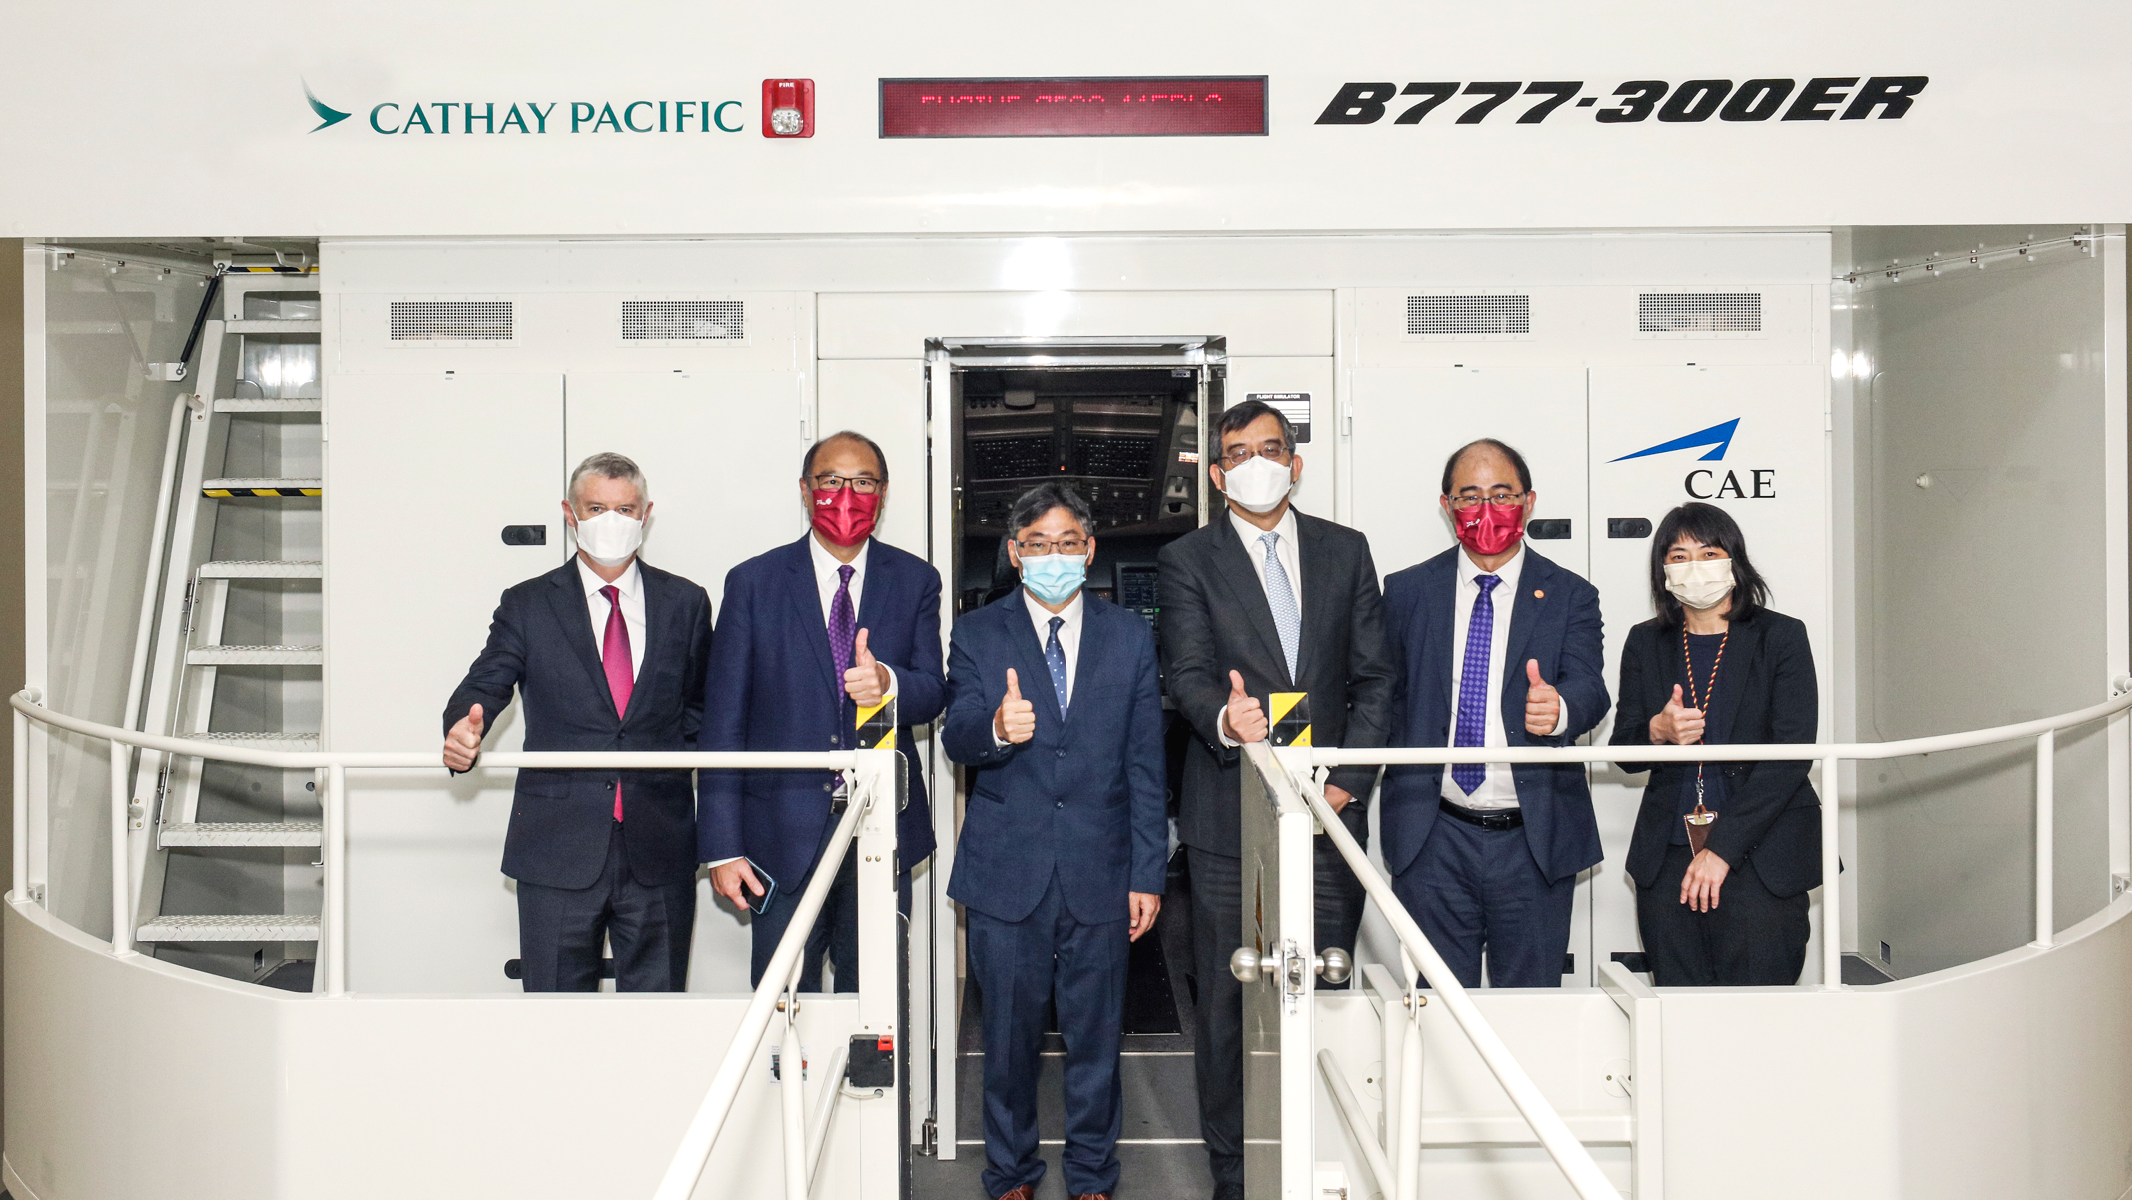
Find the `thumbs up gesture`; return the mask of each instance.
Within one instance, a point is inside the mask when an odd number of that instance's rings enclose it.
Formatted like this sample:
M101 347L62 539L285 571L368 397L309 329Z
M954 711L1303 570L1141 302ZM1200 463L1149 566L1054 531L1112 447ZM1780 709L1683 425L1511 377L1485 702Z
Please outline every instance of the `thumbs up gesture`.
M481 704L473 704L466 716L453 726L446 738L443 753L443 761L450 770L460 772L470 770L479 754L484 733L484 714Z
M860 707L869 707L880 704L891 685L891 676L886 666L878 662L868 649L868 631L863 627L857 631L853 666L844 673L843 682L846 693Z
M1262 742L1268 735L1268 723L1260 702L1246 693L1240 673L1232 669L1230 673L1232 688L1223 716L1230 738L1239 743Z
M1526 729L1529 734L1537 736L1548 736L1554 733L1562 714L1562 704L1559 691L1542 679L1537 661L1530 658L1527 663L1527 674L1529 689L1526 704Z
M1001 741L1016 744L1028 742L1033 736L1036 724L1033 704L1022 698L1015 669L1008 668L1006 694L995 714L993 723L995 736Z
M1651 719L1648 727L1653 744L1693 745L1700 741L1703 735L1705 715L1701 709L1683 707L1683 688L1675 684L1670 699L1662 711Z

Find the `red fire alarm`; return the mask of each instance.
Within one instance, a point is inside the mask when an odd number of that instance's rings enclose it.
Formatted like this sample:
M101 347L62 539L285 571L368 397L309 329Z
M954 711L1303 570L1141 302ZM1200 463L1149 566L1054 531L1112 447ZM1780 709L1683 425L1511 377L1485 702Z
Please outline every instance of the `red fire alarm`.
M765 79L762 85L763 136L770 138L810 138L814 131L814 85L812 79Z

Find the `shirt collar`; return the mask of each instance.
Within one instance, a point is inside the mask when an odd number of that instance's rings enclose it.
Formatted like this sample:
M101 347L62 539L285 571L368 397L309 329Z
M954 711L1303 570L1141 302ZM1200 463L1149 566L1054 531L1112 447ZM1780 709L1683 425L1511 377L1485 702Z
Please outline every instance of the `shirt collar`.
M1278 533L1280 542L1292 547L1297 546L1297 523L1294 505L1291 503L1276 526L1270 531L1261 529L1243 518L1232 509L1227 512L1237 535L1247 548L1263 553L1263 546L1259 539L1267 532Z
M640 592L641 578L638 561L633 557L624 572L612 584L625 596L636 597ZM580 575L585 594L589 597L598 595L601 589L610 585L596 574L581 556L573 556Z
M838 567L845 565L853 566L855 579L864 575L871 542L870 537L862 544L858 553L849 564L842 563L823 546L819 538L810 530L807 538L813 569L819 578L836 578Z
M1060 632L1078 631L1084 613L1086 590L1085 585L1061 611L1053 613L1033 599L1024 588L1023 600L1041 640L1048 636L1050 619L1055 616L1065 618Z
M1497 589L1502 595L1514 592L1521 574L1526 550L1521 537L1518 548L1511 558L1491 574L1498 576L1502 582ZM1473 581L1483 573L1473 562L1462 545L1456 557L1460 587L1477 587Z

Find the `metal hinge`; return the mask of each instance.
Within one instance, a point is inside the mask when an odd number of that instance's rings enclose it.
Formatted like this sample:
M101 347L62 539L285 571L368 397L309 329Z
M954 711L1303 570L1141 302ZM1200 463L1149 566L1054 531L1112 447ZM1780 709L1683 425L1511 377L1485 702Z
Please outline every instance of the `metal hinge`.
M936 1157L938 1147L936 1118L929 1116L922 1123L921 1131L920 1154L927 1157Z
M2123 896L2128 889L2132 889L2132 875L2112 873L2111 878L2111 897L2113 901Z
M181 632L185 634L193 633L193 618L197 580L195 579L187 582L181 609Z

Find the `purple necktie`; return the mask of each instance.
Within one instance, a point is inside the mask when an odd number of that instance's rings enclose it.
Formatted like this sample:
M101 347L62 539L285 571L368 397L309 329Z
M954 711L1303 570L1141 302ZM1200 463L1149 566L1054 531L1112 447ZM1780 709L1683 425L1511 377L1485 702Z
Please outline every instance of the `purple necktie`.
M600 594L610 602L610 611L603 637L602 654L603 668L618 717L624 717L633 691L633 656L625 618L619 607L619 591L615 585L601 587ZM618 822L623 820L622 786L617 779L612 819Z
M1487 696L1493 628L1492 590L1502 581L1496 575L1478 575L1475 581L1480 590L1471 612L1461 675L1453 746L1485 746ZM1453 764L1452 779L1469 796L1485 780L1486 764Z
M830 607L828 635L836 673L836 693L840 699L843 695L845 673L851 668L854 656L855 617L850 595L850 584L856 568L847 564L838 567L839 585Z

